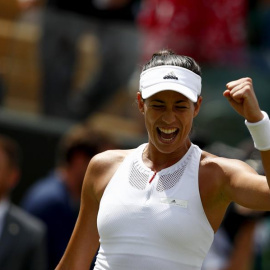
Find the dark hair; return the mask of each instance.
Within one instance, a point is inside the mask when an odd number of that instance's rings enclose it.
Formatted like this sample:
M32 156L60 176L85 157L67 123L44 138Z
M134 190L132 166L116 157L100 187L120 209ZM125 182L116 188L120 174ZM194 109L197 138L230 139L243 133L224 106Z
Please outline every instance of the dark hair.
M79 124L72 127L61 139L58 146L57 156L57 160L58 165L65 165L70 164L73 158L76 153L83 153L91 158L99 152L99 147L98 137L88 128L84 124Z
M0 148L5 154L8 160L9 165L15 168L20 168L21 164L22 156L21 149L18 143L13 139L4 135L0 135Z
M194 59L188 56L180 55L175 54L173 51L167 49L163 49L153 54L152 57L149 62L146 63L143 67L142 71L158 66L166 65L170 65L182 67L188 69L197 74L200 76L202 75L200 66L198 64Z

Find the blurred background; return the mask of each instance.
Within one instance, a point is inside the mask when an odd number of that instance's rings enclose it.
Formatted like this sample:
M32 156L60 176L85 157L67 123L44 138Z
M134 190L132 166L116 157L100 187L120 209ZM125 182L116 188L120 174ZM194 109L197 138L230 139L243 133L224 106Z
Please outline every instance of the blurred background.
M243 77L252 77L261 109L270 112L270 1L264 0L194 0L190 1L174 0L114 0L110 1L94 0L63 1L59 0L0 0L0 133L11 137L19 143L22 149L23 156L21 180L12 193L13 202L19 205L28 188L55 166L56 149L61 137L77 123L87 123L95 133L96 137L106 135L103 149L120 147L125 148L134 147L147 140L144 124L137 110L136 99L141 68L154 52L163 48L169 48L177 53L191 56L202 66L202 87L203 104L200 114L194 121L193 140L202 147L220 155L239 158L248 162L257 170L262 173L258 153L254 150L242 118L235 113L222 95L227 82Z

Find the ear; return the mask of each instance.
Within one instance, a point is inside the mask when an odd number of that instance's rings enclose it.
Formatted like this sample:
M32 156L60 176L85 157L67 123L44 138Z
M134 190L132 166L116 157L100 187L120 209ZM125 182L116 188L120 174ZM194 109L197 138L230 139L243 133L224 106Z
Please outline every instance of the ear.
M199 113L202 101L202 96L199 96L197 101L194 106L195 106L195 108L193 116L195 118L198 114Z
M141 95L141 92L137 92L137 96L138 108L141 113L144 114L144 102Z

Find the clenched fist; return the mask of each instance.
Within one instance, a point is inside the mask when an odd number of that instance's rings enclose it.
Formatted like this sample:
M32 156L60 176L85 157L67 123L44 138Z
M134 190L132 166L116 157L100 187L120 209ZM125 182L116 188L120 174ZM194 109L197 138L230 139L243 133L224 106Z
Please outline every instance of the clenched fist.
M249 122L254 123L252 122L257 122L263 119L263 115L260 109L254 90L253 86L252 79L247 77L248 78L243 78L230 82L226 84L227 89L225 90L223 94L227 99L233 108L242 116Z

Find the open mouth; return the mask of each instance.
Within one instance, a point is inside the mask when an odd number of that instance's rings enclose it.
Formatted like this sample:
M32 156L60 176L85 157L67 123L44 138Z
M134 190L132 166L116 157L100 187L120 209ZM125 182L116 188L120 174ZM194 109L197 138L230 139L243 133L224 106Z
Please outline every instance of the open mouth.
M159 128L161 127L157 128L157 131L161 140L165 142L170 142L174 140L179 132L179 129L177 128Z

